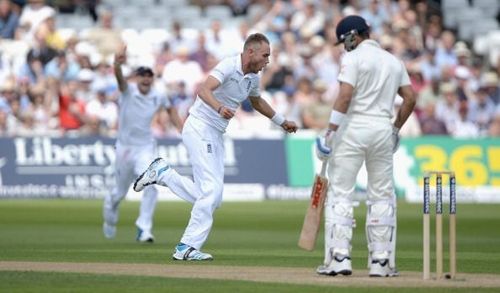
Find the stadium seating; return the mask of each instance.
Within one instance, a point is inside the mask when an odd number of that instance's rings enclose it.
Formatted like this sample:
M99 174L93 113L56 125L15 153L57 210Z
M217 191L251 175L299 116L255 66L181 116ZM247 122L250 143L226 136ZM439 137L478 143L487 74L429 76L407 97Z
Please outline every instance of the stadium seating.
M473 7L480 9L482 11L483 15L490 17L496 17L497 13L499 13L500 6L500 2L497 0L474 0L473 3Z
M221 5L212 5L214 6L210 6L206 7L205 12L205 16L211 19L217 19L224 20L232 17L232 13L231 9L227 6Z
M442 7L444 22L445 27L450 28L456 28L458 24L457 17L470 8L468 0L442 0Z

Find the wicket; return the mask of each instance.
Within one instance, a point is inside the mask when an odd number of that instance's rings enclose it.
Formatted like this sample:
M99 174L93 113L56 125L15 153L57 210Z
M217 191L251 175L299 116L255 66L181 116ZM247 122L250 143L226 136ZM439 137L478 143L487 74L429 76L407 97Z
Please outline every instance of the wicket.
M456 181L454 172L444 171L432 171L424 174L423 223L423 279L426 280L430 279L430 204L430 179L434 174L436 177L436 214L435 218L436 226L436 279L441 279L443 276L443 260L442 217L443 210L442 201L442 175L445 174L449 175L449 190L450 194L449 209L449 278L454 279L456 274Z

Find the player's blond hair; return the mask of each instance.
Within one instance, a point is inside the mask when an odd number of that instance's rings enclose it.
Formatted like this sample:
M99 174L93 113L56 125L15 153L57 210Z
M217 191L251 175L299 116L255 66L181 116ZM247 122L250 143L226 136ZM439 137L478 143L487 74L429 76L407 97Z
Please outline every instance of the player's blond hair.
M263 42L270 44L269 40L267 38L264 34L260 33L255 33L248 36L244 44L244 45L243 49L246 50L250 48L252 46L260 47L260 44Z

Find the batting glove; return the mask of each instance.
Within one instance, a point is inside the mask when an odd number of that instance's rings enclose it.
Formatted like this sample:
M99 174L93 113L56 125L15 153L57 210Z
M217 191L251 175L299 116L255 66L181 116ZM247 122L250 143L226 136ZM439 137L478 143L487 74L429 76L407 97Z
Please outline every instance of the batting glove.
M334 131L328 130L325 135L326 136L318 136L316 139L316 154L318 158L322 161L327 161L330 157L332 153L332 149L331 147L335 133Z
M399 128L393 126L392 134L393 148L393 153L395 153L399 147L400 143L400 141Z

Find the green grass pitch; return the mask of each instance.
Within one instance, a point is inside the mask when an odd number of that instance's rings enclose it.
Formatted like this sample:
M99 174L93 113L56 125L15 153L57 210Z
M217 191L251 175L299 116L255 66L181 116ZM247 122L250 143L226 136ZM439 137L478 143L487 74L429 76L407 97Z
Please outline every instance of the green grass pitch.
M173 265L178 264L171 260L171 254L185 227L190 213L190 205L178 202L160 202L157 207L154 233L157 241L152 245L136 243L134 222L138 212L138 202L122 202L117 237L110 241L102 236L101 200L0 200L0 261L9 261L166 264ZM313 275L314 268L322 262L323 254L322 231L315 252L303 252L296 245L307 204L304 200L253 202L223 203L222 207L216 211L214 228L203 250L213 254L215 259L210 265L222 266L283 267L310 268ZM180 279L164 277L129 276L98 274L8 271L0 271L0 292L217 292L366 292L362 285L346 288L322 286L197 279ZM457 214L457 260L459 273L500 274L500 204L459 204ZM422 272L422 214L421 205L398 202L398 234L397 261L399 270ZM354 210L357 222L353 244L353 270L366 269L366 242L364 233L365 207L363 203ZM471 292L471 288L403 288L376 288L373 292ZM474 292L499 292L500 288L476 288ZM445 233L445 272L447 269L447 237ZM443 230L447 231L446 215Z

